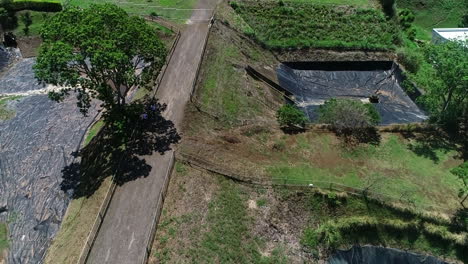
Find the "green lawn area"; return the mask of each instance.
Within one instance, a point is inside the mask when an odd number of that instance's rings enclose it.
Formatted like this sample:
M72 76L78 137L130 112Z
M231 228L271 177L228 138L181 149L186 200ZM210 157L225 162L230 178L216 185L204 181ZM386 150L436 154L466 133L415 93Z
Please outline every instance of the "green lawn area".
M260 2L249 1L239 3L234 1L231 5L251 27L255 38L263 44L272 49L302 48L306 47L321 48L348 49L382 50L393 49L400 41L398 27L392 20L388 20L380 9L365 8L339 7L330 5L310 4L310 2L284 2L267 4Z
M465 0L422 0L418 1L410 0L398 0L398 8L409 8L415 12L415 21L414 23L418 29L418 38L427 40L431 40L431 32L433 28L450 28L457 27L461 20L462 15L468 12L468 6Z
M0 221L0 262L2 261L3 257L3 251L7 249L9 245L8 239L7 228L7 224L5 223L1 223Z
M419 150L427 150L425 143L417 141L405 141L396 135L386 135L379 146L369 145L364 145L352 150L345 149L338 145L334 144L332 135L324 135L316 136L309 133L293 137L285 137L278 140L278 144L286 146L280 156L273 154L276 158L284 161L268 167L267 171L277 183L298 184L307 185L311 183L321 187L326 187L328 182L336 183L357 188L364 188L369 187L371 191L407 201L419 207L435 206L441 209L455 208L459 204L456 195L460 183L456 177L449 172L451 166L446 164L455 164L459 162L453 159L456 153L452 150L441 148L430 149L431 155L417 154ZM297 153L301 153L300 158Z
M169 19L180 23L184 23L186 19L190 17L192 10L182 10L185 9L190 9L195 7L196 0L182 0L178 1L170 0L129 0L125 1L109 0L103 0L98 3L112 3L116 4L124 9L128 12L132 14L139 15L149 15L154 12L159 15ZM82 7L87 7L92 4L97 2L94 0L69 0L70 4Z

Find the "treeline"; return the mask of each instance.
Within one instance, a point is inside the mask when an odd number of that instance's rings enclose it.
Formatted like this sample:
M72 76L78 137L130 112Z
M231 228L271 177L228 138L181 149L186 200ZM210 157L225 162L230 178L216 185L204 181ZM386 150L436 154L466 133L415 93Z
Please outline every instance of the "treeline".
M62 10L62 5L60 1L54 0L43 0L39 1L35 0L5 0L0 3L0 7L10 11L16 12L24 10L38 11L47 12L57 12Z

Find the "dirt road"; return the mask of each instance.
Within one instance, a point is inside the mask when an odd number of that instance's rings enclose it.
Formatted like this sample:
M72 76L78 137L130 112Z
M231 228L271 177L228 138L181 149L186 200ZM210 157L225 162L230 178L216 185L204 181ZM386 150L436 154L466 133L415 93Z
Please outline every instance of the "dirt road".
M99 264L106 263L119 264L140 263L144 259L148 243L151 226L154 221L154 212L158 204L158 198L163 188L165 176L171 164L172 151L168 151L163 155L156 153L150 156L143 157L152 168L150 174L146 177L137 179L119 186L116 190L102 225L88 259L87 263ZM156 96L163 103L167 103L167 109L164 116L173 122L178 129L182 120L185 106L189 99L193 81L196 75L197 67L201 58L205 38L208 33L209 19L212 13L207 10L195 11L188 25L182 34ZM196 8L203 9L213 9L217 0L202 0Z

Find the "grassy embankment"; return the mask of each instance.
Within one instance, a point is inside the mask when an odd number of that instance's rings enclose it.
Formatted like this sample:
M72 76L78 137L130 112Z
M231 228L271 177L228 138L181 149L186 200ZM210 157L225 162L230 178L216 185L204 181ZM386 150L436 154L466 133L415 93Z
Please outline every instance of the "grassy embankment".
M4 251L8 249L9 245L8 239L7 224L5 223L0 222L0 263L2 263L3 259L3 255Z
M150 15L151 13L155 13L166 18L174 21L179 23L183 23L191 16L192 10L184 10L194 8L196 0L173 1L171 0L129 0L124 2L126 3L121 3L121 1L109 0L104 0L99 3L112 3L116 4L124 9L128 12L132 14L141 15ZM81 7L87 7L92 4L97 2L93 0L71 0L69 4L75 5ZM181 8L182 10L176 10Z
M460 228L442 219L412 214L408 211L384 205L374 201L332 192L317 192L312 190L277 187L272 189L240 184L217 175L204 172L178 162L173 174L160 223L158 227L150 263L202 263L211 261L223 263L314 263L319 259L325 259L334 248L346 248L356 243L380 245L399 248L425 254L430 254L446 258L466 261L468 257L465 252L467 232Z
M456 158L456 146L445 140L435 138L431 135L418 135L406 136L387 134L382 134L380 145L365 145L353 150L345 149L333 134L318 134L311 132L295 135L286 135L270 125L276 124L274 108L280 105L281 101L274 103L269 88L246 76L236 65L263 63L268 65L274 59L270 57L269 52L253 45L247 41L239 42L234 33L228 34L226 29L215 27L208 43L208 52L202 67L201 81L197 89L197 97L202 109L217 116L218 122L206 116L194 117L195 125L190 125L185 133L189 136L206 135L207 139L214 133L212 137L225 138L227 134L237 138L238 144L229 144L230 152L235 152L239 159L254 167L259 167L270 177L277 181L281 178L292 184L296 183L303 184L320 181L340 183L351 187L364 188L371 185L373 191L394 197L401 197L419 206L439 206L454 209L459 205L456 196L459 181L448 171L459 162ZM240 132L230 128L240 124L243 119L252 120L254 124L265 122L268 126L251 132ZM259 162L251 162L250 155L254 156ZM223 162L213 157L213 163ZM217 34L218 30L225 30L222 35ZM207 153L206 157L214 156Z

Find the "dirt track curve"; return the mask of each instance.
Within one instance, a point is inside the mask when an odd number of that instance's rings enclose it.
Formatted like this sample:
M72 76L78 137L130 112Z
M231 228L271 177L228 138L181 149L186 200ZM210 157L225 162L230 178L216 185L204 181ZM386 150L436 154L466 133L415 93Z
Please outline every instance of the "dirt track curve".
M172 150L162 155L158 153L148 156L143 156L147 164L151 166L151 170L148 176L140 178L117 187L95 242L86 263L98 264L109 263L116 264L141 263L144 259L147 247L152 224L154 220L154 212L158 204L158 198L163 188L165 175L171 164ZM167 109L164 116L179 128L183 117L184 108L189 99L198 64L201 59L205 39L209 29L209 22L212 12L208 10L198 10L193 13L188 25L183 31L156 96L162 103L167 103ZM198 9L214 9L217 0L200 0L197 6Z

